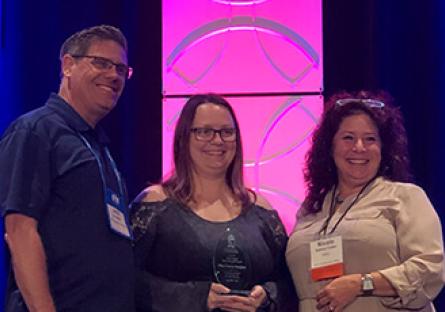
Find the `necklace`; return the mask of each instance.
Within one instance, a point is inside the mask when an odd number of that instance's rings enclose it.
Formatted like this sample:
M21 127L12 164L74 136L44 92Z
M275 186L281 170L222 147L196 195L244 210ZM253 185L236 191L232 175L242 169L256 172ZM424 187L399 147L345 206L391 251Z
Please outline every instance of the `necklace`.
M338 205L342 204L345 200L344 198L341 198L338 194L335 198L335 203Z
M365 190L376 178L375 176L374 178L370 180L363 186L350 205L346 208L344 212L339 218L329 233L330 234L334 233L337 227L346 215L350 209L354 206L356 202L360 200L362 194ZM338 200L338 194L336 197L332 196L331 199L331 205L329 211L329 215L319 232L321 234L326 235L328 226L333 216L335 211L334 206L335 204ZM333 194L335 194L337 187L337 185L335 185L333 190ZM345 200L343 199L339 199L343 201Z

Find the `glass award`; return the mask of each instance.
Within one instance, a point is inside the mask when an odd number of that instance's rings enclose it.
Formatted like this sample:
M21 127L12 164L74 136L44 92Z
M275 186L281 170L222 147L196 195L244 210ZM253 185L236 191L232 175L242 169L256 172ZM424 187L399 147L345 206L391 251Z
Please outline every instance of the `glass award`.
M250 286L251 274L251 264L249 255L243 247L243 242L241 234L228 227L225 230L218 242L213 257L213 271L216 281L231 289L229 295L234 295L249 296L250 290L246 289Z

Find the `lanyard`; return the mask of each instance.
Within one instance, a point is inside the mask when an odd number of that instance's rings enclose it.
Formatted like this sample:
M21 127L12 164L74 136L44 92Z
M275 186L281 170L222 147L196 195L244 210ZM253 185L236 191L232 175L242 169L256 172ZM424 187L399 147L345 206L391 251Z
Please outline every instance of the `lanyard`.
M94 150L91 145L88 141L82 134L78 133L79 136L90 151L92 153L98 164L100 174L103 185L104 192L106 191L107 187L105 176L104 167L101 160L99 156ZM124 198L124 192L121 177L117 168L116 164L109 151L107 147L104 147L108 160L109 160L112 167L114 173L116 177L119 189L119 194L121 198Z
M333 233L349 211L362 197L360 197L364 191L375 179L375 177L374 177L363 186L352 202L345 211L340 217L331 230L328 234L330 234L329 235ZM337 184L336 184L333 191L331 201L328 218L327 218L319 232L319 234L321 234L326 235L328 226L334 214L335 199L335 195L337 187Z

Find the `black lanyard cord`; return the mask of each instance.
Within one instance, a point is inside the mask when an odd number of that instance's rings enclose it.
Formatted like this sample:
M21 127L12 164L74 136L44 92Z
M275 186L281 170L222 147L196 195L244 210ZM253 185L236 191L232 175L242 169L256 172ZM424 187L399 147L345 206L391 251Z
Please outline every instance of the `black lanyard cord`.
M376 177L374 177L363 186L360 191L357 195L352 202L341 216L335 224L329 233L329 235L333 233L349 211L361 198L362 197L360 197L366 188L374 181ZM331 201L328 218L327 218L319 232L319 234L321 234L326 235L328 226L334 214L335 200L335 195L337 188L337 184L336 184L333 191Z

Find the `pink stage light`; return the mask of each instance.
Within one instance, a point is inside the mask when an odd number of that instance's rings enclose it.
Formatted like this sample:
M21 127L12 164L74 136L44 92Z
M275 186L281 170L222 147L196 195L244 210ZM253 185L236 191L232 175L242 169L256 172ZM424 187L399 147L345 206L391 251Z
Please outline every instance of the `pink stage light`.
M265 195L278 211L287 229L291 229L294 225L296 212L305 196L302 168L312 133L322 112L323 99L320 95L308 96L297 96L298 92L321 93L323 86L322 26L322 0L187 0L163 0L163 91L165 95L163 113L163 172L168 173L171 168L172 139L175 123L186 98L167 98L174 95L180 96L211 91L222 94L253 94L248 96L227 98L233 106L239 120L243 139L245 160L244 164L246 181L249 186ZM270 93L278 96L255 96L256 93ZM280 94L297 94L291 96Z
M244 0L246 1L240 0L213 0L214 2L226 5L241 6L250 6L263 3L264 2L269 1L267 0Z

